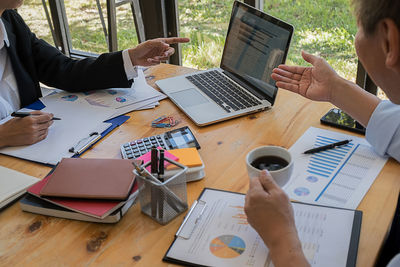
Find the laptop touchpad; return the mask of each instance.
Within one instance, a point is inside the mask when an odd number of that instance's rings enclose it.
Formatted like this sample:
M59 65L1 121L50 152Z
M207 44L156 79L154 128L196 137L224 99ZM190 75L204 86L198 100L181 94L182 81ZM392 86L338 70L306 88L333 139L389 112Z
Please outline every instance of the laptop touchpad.
M173 93L171 93L171 95L175 100L178 103L183 107L188 107L206 103L210 101L202 95L195 89L193 88L189 88L191 89L188 89Z

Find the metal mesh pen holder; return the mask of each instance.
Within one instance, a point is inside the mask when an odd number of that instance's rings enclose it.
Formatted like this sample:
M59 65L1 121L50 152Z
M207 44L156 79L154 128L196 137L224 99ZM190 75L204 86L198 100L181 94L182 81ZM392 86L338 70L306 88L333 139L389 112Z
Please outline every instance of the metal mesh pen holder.
M142 176L137 173L135 169L134 173L138 179L139 191L139 197L141 209L142 212L163 225L168 223L188 208L187 199L186 176L187 167L179 163L168 158L164 158L168 162L179 167L178 172L174 171L172 175L168 175L168 170L164 176L163 175L164 182L162 182L155 176L149 173L145 168L149 166L152 162L148 162L142 166L145 170L147 176Z

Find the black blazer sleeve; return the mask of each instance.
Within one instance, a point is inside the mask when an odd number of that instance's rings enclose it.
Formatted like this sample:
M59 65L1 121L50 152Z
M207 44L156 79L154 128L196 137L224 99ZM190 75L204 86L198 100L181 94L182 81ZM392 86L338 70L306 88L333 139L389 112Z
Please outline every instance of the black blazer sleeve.
M37 38L30 30L22 18L16 11L10 10L6 10L2 16L10 42L10 46L8 50L10 58L17 81L21 98L22 107L36 100L40 95L39 82L49 86L72 92L84 91L114 87L124 88L130 86L131 82L127 80L122 57L122 52L107 53L100 55L97 59L89 58L78 60L72 59L64 55L56 48L50 45L43 40Z

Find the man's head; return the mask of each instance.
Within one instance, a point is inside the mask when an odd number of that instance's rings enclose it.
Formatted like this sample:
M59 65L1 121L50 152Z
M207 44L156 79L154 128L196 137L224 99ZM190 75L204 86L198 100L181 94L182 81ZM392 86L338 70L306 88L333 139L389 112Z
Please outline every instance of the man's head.
M400 104L400 8L400 0L353 0L353 3L358 23L358 31L356 35L355 42L356 50L359 58L364 67L373 80L387 95L394 103Z
M387 18L391 18L397 25L400 29L400 0L353 0L352 3L354 7L355 14L360 24L363 28L366 34L372 34L375 30L376 26L381 19Z

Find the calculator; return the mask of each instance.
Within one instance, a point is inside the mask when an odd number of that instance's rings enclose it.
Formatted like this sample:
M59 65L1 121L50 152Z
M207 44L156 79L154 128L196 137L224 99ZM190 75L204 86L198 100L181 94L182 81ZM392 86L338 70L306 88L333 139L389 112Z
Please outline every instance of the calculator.
M165 132L165 133L144 138L132 141L121 145L121 154L124 159L133 159L137 158L146 153L150 151L152 147L161 147L167 150L173 149L193 147L200 149L200 146L198 142L188 126L186 126L181 128Z

